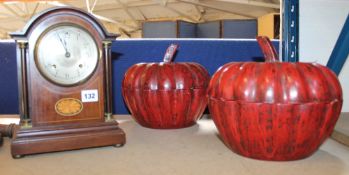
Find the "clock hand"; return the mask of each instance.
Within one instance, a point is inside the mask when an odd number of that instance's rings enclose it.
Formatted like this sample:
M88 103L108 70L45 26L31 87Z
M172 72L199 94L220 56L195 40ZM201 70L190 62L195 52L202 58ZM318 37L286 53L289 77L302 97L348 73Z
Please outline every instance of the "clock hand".
M62 39L58 33L56 31L56 34L58 37L60 41L66 52L65 55L67 58L70 57L70 53L67 48L66 43L66 41Z
M61 43L66 52L68 52L66 46L66 45L61 38L57 32L56 33L56 34L59 39L59 40Z

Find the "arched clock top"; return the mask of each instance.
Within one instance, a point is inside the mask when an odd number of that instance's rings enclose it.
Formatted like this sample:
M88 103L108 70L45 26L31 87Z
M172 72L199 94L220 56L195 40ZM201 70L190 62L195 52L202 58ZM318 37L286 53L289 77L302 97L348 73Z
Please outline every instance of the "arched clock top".
M11 33L12 38L17 41L17 61L19 90L20 124L14 135L11 147L11 153L15 157L31 154L78 149L84 148L115 145L123 145L125 141L125 133L118 127L118 123L112 117L112 98L111 79L112 75L111 56L111 42L118 36L108 33L100 22L90 14L79 9L68 7L50 8L37 15L30 20L21 32Z
M47 19L51 17L58 17L62 19L62 21L66 20L67 23L72 22L68 20L70 19L66 19L66 16L74 16L80 18L85 21L88 21L95 30L99 33L100 37L104 40L113 40L119 36L120 35L109 33L101 23L92 15L77 8L71 7L54 7L56 8L51 8L41 12L37 14L29 20L22 30L20 31L10 33L11 37L17 40L25 40L29 38L30 37L30 33L34 30L36 26L43 22Z

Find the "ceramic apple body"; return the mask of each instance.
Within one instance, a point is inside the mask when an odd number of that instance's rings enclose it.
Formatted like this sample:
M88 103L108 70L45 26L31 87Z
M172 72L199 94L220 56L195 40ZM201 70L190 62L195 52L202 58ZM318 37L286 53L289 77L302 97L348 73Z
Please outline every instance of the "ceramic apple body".
M127 70L122 85L123 97L134 119L141 125L145 127L165 129L176 128L181 128L193 125L201 116L207 105L208 100L207 91L209 80L209 75L205 69L199 64L186 62L182 63L174 63L170 61L165 61L158 63L141 63L134 65Z
M308 156L315 152L318 148L331 133L340 114L342 105L342 90L339 82L336 76L331 70L324 66L318 64L308 63L283 63L271 60L270 59L276 56L273 53L266 50L264 53L270 60L262 63L258 62L229 63L221 67L213 76L210 82L209 89L209 109L214 121L225 144L233 151L244 156L258 159L271 160L291 160L300 159ZM260 42L262 48L267 49L271 47Z

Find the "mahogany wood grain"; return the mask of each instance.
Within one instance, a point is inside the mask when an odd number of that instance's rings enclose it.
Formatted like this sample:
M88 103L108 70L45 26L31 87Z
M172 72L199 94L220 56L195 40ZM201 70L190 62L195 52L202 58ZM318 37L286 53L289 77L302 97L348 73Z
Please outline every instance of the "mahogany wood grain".
M21 69L20 65L18 70L26 70L24 74L20 72L26 81L22 81L26 88L27 92L21 94L23 99L29 99L22 102L29 107L28 114L29 120L21 120L21 125L14 132L14 137L12 143L12 155L16 157L30 154L59 151L101 146L116 145L123 145L125 142L125 133L118 127L118 123L106 117L107 106L112 106L110 100L106 100L106 96L107 82L106 74L110 73L106 63L110 59L110 53L105 53L108 49L103 49L103 43L107 42L109 43L116 38L116 35L108 33L99 22L99 21L89 14L78 9L69 7L60 7L47 10L32 18L27 24L21 32L10 34L19 43L23 41L27 42L27 48L20 50L27 52L24 54L19 54L20 59L17 60L25 59L26 69ZM59 25L72 25L82 28L92 35L97 45L99 57L97 65L94 71L87 80L73 86L64 86L56 84L43 77L36 64L36 45L40 41L42 34ZM93 102L83 103L82 111L72 116L64 116L55 111L55 106L58 101L65 98L70 98L81 99L81 90L98 89L98 102ZM51 49L56 49L53 45Z
M3 137L8 137L12 138L12 136L16 126L15 124L3 125L5 124L0 124L0 146L2 146L3 141Z
M15 124L11 124L7 125L0 124L0 133L2 136L3 137L10 137L10 139L13 135L13 133L15 129L17 126Z
M27 60L28 70L28 78L29 110L29 114L32 119L32 126L39 126L49 124L57 124L73 122L88 121L104 121L104 102L105 94L103 90L104 84L104 79L103 75L104 71L104 61L102 53L103 49L101 36L98 31L91 27L92 23L90 23L80 16L72 15L68 16L65 13L63 17L64 10L58 13L52 13L40 18L29 33L29 54L29 59ZM78 86L59 86L47 80L40 72L36 64L35 46L40 39L40 35L48 28L58 25L63 25L61 24L76 25L82 27L93 35L99 50L99 57L97 67L93 75L85 82L80 83ZM72 98L81 99L81 90L86 89L99 89L99 103L85 103L82 112L74 116L67 117L59 115L55 110L55 105L57 101L63 98Z
M87 124L81 125L82 124L72 125L64 125L64 127L56 126L41 127L37 127L29 129L21 129L16 131L14 137L11 147L11 152L14 157L19 156L31 154L60 151L71 150L94 147L107 146L121 146L126 142L125 138L125 134L118 126L118 124L115 120L111 122L104 122Z

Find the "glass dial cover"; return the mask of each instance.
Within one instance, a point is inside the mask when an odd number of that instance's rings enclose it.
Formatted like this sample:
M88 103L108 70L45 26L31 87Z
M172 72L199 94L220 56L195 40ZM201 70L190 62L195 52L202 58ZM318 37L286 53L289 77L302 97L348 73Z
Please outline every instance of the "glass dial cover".
M66 86L78 84L89 78L89 77L94 71L98 62L98 48L96 43L92 36L85 30L79 27L72 25L61 25L50 29L41 36L36 46L35 55L38 68L45 78L55 83Z

